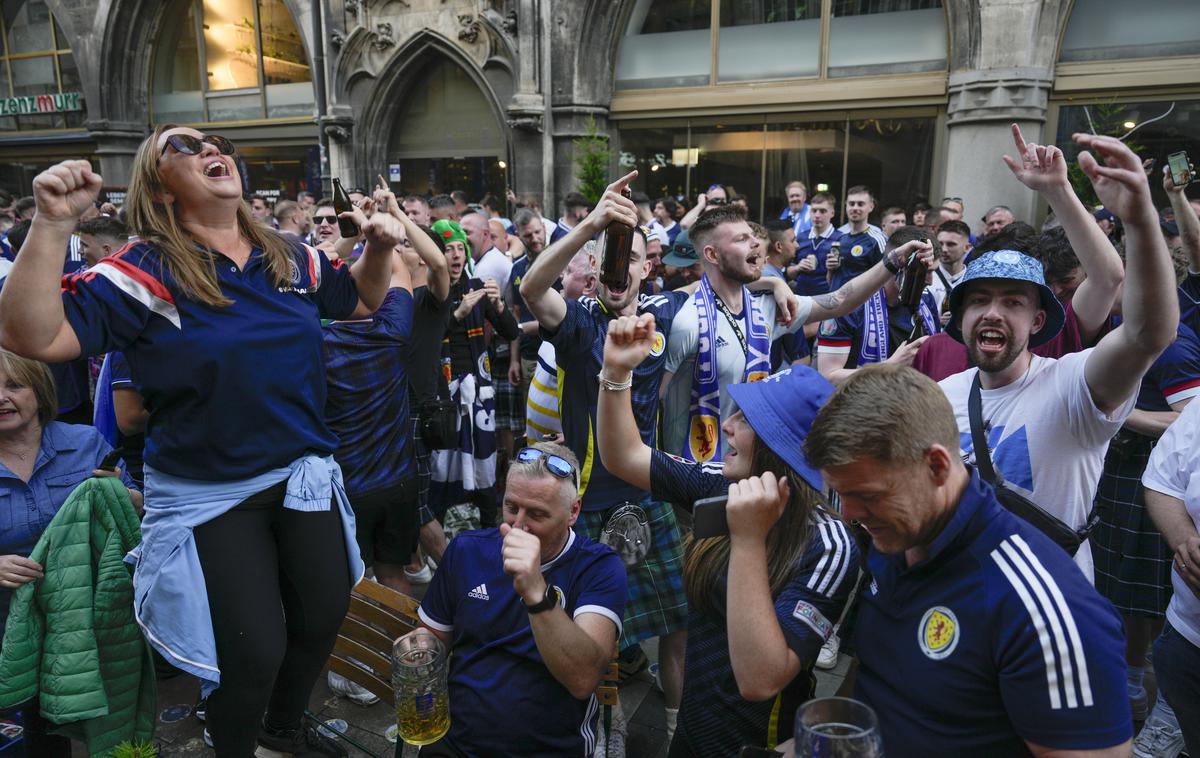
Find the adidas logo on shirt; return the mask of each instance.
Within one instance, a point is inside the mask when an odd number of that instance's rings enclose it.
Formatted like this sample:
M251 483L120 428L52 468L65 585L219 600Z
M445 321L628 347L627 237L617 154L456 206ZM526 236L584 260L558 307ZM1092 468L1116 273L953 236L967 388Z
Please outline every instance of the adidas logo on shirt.
M722 337L719 334L715 343L717 348L723 347L727 345L727 341Z
M486 601L490 599L487 591L486 584L480 584L468 593L468 597L469 597Z

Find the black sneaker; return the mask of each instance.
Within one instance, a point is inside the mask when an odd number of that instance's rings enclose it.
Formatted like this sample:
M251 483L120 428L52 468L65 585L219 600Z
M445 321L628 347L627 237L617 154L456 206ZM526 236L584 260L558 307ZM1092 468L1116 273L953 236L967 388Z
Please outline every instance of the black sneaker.
M274 730L264 723L260 728L258 739L259 744L277 752L291 753L294 758L315 758L319 756L334 756L338 758L347 758L349 752L334 739L325 736L318 731L317 727L306 720L300 728L289 730Z
M207 699L203 697L200 697L193 709L193 714L200 722L206 722L207 708Z

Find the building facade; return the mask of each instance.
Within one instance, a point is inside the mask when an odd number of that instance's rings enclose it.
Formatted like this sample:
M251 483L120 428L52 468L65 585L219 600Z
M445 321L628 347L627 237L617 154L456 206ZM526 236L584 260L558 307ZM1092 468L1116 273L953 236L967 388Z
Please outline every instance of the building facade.
M114 196L124 190L136 145L156 123L184 123L227 135L237 143L248 192L292 196L301 189L319 193L322 176L339 175L348 186L368 186L379 173L406 192L533 193L543 198L547 216L574 184L574 141L592 129L610 137L613 175L638 168L638 190L692 198L714 182L731 185L748 200L754 217L771 218L783 207L784 186L796 178L840 196L847 186L872 186L882 206L967 194L972 224L990 205L1007 204L1023 219L1036 220L1035 198L1011 179L999 156L1013 150L1008 125L1018 122L1031 139L1065 145L1073 131L1127 132L1142 153L1161 159L1177 149L1200 155L1200 5L1188 0L836 0L1 0L4 48L0 57L0 185L26 193L35 172L67 156L93 159Z

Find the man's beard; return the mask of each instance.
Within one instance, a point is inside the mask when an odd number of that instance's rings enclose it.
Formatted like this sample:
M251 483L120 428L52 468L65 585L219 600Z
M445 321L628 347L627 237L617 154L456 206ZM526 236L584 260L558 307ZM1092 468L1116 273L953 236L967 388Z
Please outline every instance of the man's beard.
M1020 356L1028 344L1028 338L1019 344L1012 340L1007 340L1001 352L997 353L984 353L979 349L977 339L972 336L966 340L967 350L972 363L982 371L989 373L999 373L1010 367Z
M746 263L745 264L747 270L739 270L733 265L724 260L718 261L718 270L720 274L726 278L744 285L756 281L760 278L760 274L758 270Z

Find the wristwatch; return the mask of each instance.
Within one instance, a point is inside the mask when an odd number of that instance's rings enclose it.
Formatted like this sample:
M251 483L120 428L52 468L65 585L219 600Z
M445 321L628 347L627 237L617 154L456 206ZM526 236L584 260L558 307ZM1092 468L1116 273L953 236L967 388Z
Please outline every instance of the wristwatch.
M533 605L529 605L522 602L529 614L538 614L550 610L558 605L559 592L555 586L548 586L541 601Z

